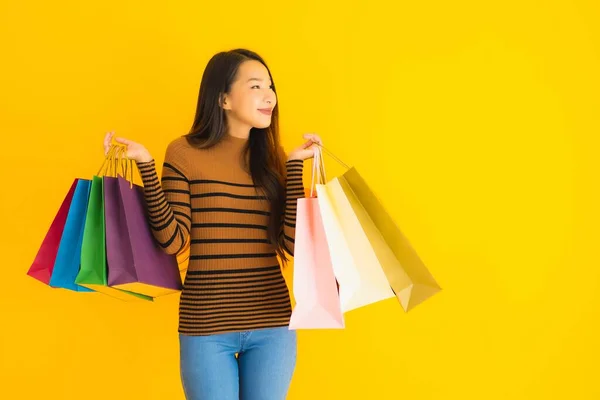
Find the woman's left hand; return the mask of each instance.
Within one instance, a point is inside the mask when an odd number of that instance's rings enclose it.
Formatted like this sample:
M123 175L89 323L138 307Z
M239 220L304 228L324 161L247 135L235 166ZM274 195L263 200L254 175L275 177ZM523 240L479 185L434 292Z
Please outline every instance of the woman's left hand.
M322 145L321 137L315 134L308 133L303 135L303 138L307 140L305 143L290 152L288 156L288 160L304 160L312 158L314 155L314 147L315 143Z

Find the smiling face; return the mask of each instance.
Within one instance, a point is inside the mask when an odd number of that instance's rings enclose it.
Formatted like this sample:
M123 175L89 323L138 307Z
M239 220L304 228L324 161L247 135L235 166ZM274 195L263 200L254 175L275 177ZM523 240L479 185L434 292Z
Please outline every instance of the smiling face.
M229 127L236 129L265 128L269 127L271 123L271 116L277 102L277 98L272 86L272 82L267 68L260 62L253 60L249 60L242 63L239 68L229 91L223 95L222 106L227 116Z

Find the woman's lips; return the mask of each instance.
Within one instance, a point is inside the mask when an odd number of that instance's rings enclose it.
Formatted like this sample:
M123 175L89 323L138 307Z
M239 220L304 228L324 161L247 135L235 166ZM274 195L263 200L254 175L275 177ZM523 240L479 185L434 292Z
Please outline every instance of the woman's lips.
M271 115L272 113L272 109L259 109L260 112L266 115Z

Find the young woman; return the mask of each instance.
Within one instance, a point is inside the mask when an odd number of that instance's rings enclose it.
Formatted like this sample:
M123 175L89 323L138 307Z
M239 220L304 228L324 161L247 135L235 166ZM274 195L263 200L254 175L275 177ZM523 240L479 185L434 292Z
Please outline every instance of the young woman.
M190 133L171 142L167 148L160 181L156 173L154 159L143 145L124 138L114 138L117 142L127 147L127 157L136 161L143 180L150 225L157 241L168 254L176 254L183 249L189 236L190 258L179 307L180 364L183 389L188 400L285 400L296 362L296 332L288 329L291 307L289 295L278 260L286 260L286 253L293 256L297 199L303 196L303 161L313 156L313 144L322 142L317 135L305 134L306 143L285 155L279 141L277 96L270 71L260 56L248 50L238 49L216 54L209 62L203 74L194 122ZM105 152L112 145L113 133L108 132L104 141Z

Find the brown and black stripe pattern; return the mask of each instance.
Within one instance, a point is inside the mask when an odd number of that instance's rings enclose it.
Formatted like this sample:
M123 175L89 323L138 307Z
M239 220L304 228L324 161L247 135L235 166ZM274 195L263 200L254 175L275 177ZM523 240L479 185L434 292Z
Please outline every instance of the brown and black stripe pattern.
M179 331L184 334L203 335L288 325L291 312L290 298L273 245L268 241L267 230L270 208L268 202L252 183L251 177L242 167L240 159L246 140L229 137L213 148L201 150L191 147L184 138L177 139L168 146L160 182L153 162L138 164L144 184L150 223L155 237L166 252L173 254L181 250L190 234L190 260L181 298ZM286 206L280 238L287 252L293 256L296 218L296 200L304 196L302 160L287 161Z

